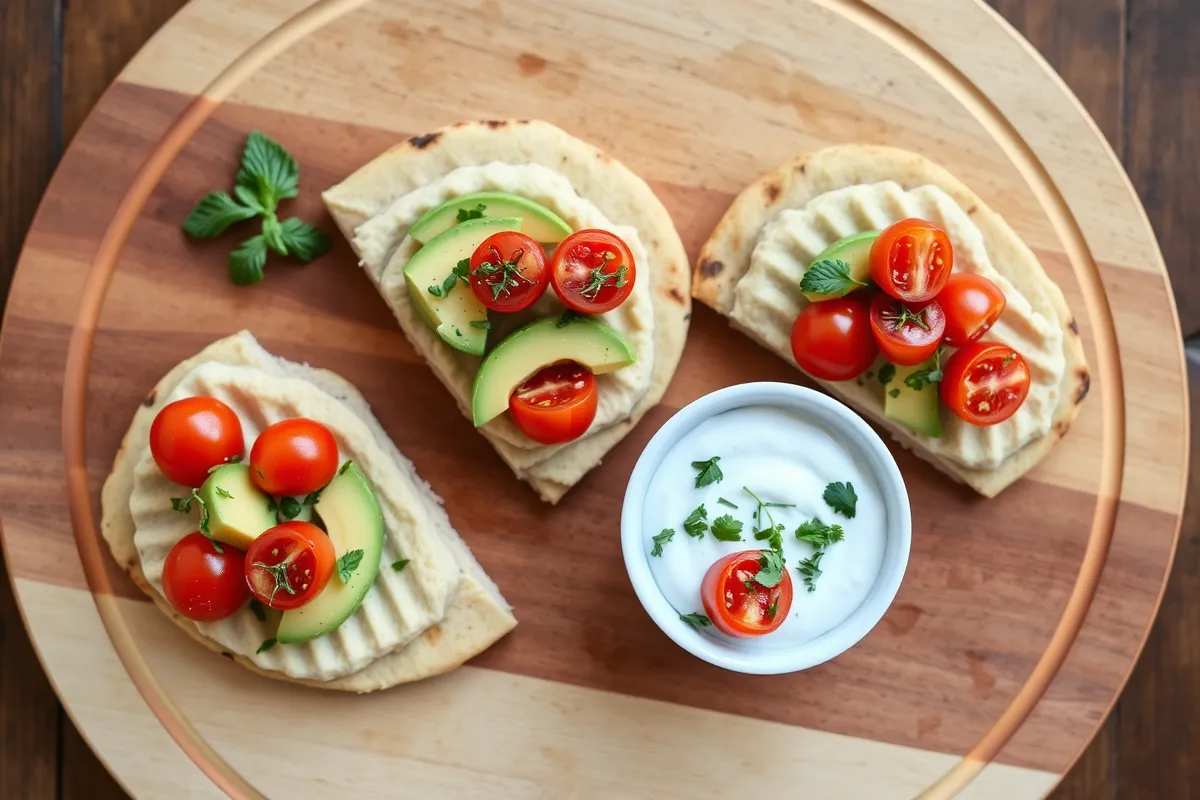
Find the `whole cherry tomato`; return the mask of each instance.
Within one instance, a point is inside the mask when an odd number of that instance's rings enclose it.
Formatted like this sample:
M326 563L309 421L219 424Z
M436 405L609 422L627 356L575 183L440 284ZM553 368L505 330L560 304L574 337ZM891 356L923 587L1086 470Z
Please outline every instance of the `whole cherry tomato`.
M943 288L952 270L953 252L948 236L940 227L920 219L905 219L891 225L883 230L872 246L870 256L872 279L885 293L898 300L909 303L920 303L933 299Z
M574 362L565 362L543 368L519 386L510 397L509 408L513 420L522 431L533 440L543 444L557 444L578 438L588 429L595 417L598 403L598 393L594 376L589 370Z
M567 307L577 312L588 314L601 314L616 308L628 298L632 291L636 278L636 267L632 253L624 241L609 231L598 229L588 229L575 232L558 244L553 257L550 280L555 293Z
M810 304L801 310L793 326L791 337L792 352L797 363L805 372L818 379L832 381L843 381L853 379L868 369L877 357L878 348L871 329L869 308L865 299L854 295Z
M195 488L203 484L211 468L244 454L244 442L241 424L233 410L221 400L210 397L189 397L171 403L163 407L154 418L149 435L150 450L158 467L171 480L184 486Z
M995 283L983 276L971 273L953 273L949 278L945 286L936 298L946 315L945 340L950 346L959 347L976 340L992 327L1006 307L1006 297Z
M170 550L164 563L162 579L163 593L173 608L188 619L199 621L213 621L225 618L237 611L249 596L244 577L245 552L226 544L217 545L198 531L182 537Z
M885 358L894 365L913 366L921 363L933 355L941 342L946 325L946 319L940 304L935 301L909 306L884 294L878 294L871 304L871 327L876 341Z
M1031 381L1031 375L1025 359L1009 346L997 343L976 341L968 344L955 352L944 364L940 393L943 401L950 410L964 420L976 426L994 425L1011 417L1027 398Z
M282 496L298 496L308 494L324 487L334 476L338 467L338 449L336 439L325 426L311 419L293 418L276 423L266 428L253 443L250 456L251 477L256 486L267 494Z
M505 231L494 234L480 244L471 257L469 270L471 290L487 308L501 312L517 312L532 306L544 293L550 279L545 251L539 243L519 232Z

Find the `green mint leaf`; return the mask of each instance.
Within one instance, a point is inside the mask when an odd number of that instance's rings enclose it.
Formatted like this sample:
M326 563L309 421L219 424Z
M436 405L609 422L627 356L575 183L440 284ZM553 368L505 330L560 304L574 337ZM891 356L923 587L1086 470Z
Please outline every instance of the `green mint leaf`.
M240 204L226 193L221 191L215 191L201 199L185 219L182 225L184 232L193 238L202 239L214 238L222 233L232 224L249 219L257 215L257 209Z
M247 240L229 255L229 267L231 278L236 285L248 285L261 282L263 278L263 271L267 258L267 246L262 234Z
M215 491L217 495L223 498L229 499L233 499L233 495L227 490L220 486L216 486Z
M800 283L801 292L842 297L857 288L868 285L852 278L850 264L841 260L822 260L812 264L805 273Z
M699 471L695 479L695 488L701 488L708 485L719 482L723 479L723 474L717 463L721 459L718 455L703 461L695 461L691 463L692 467Z
M720 541L741 541L742 537L740 536L743 526L742 522L733 518L731 515L726 514L714 519L711 528L711 532L714 537Z
M302 501L302 506L311 506L317 503L323 490L323 489L309 493Z
M487 207L483 204L477 204L474 208L469 210L464 208L458 208L456 218L459 223L484 217L484 212Z
M491 326L490 322L487 320L471 320L469 323L470 327L480 329L486 330L490 330Z
M833 510L848 518L854 518L856 511L857 496L851 482L834 482L827 485L823 494L823 499Z
M261 201L256 192L248 186L236 185L234 188L234 195L241 203L254 210L255 215L264 213L268 210L263 207Z
M781 553L773 549L764 551L759 556L759 570L752 579L757 583L765 588L772 588L779 584L782 578L784 567L784 561Z
M885 363L880 369L877 376L881 385L886 386L894 379L896 369L894 365L890 363Z
M279 499L279 513L283 516L285 520L293 520L302 512L302 504L292 497L285 496Z
M822 523L820 519L814 518L801 524L795 531L795 535L798 540L806 542L814 546L818 550L823 550L832 544L842 541L844 537L844 532L840 525L835 524L829 525Z
M668 528L664 528L660 533L652 537L654 545L650 556L658 557L662 555L664 544L672 540L675 534L674 529Z
M687 517L683 524L686 533L690 536L697 538L703 538L704 532L708 528L707 519L707 512L704 505L702 504Z
M689 614L680 614L679 618L684 622L696 629L711 626L711 620L705 614L698 612L694 612Z
M734 509L738 509L738 506L730 501L720 496L717 501L718 503Z
M280 200L292 198L298 196L298 166L290 154L278 143L258 131L254 131L249 134L243 153L242 163L235 180L236 184L254 193L258 198L265 212L273 212Z
M410 559L401 559L392 563L391 567L394 571L399 572L404 570L406 566L410 563Z
M305 222L297 217L291 217L281 223L279 227L281 241L286 248L287 253L303 262L308 262L326 253L331 248L331 239L319 228Z
M274 638L268 638L262 642L262 643L256 651L256 654L261 654L273 648L277 644L277 640Z
M256 599L251 599L249 605L251 611L259 622L264 622L266 619L265 607Z
M280 255L284 256L288 256L288 250L282 236L281 226L276 216L272 212L265 215L262 224L262 235L265 242L268 247Z
M190 497L176 498L171 498L172 509L177 512L182 513L190 513L192 498Z
M343 584L348 583L355 572L361 563L364 556L364 551L360 549L356 549L347 552L336 560L336 570Z
M809 593L815 591L815 583L822 573L819 564L825 552L819 551L812 556L803 560L798 564L797 569L803 578L804 582Z

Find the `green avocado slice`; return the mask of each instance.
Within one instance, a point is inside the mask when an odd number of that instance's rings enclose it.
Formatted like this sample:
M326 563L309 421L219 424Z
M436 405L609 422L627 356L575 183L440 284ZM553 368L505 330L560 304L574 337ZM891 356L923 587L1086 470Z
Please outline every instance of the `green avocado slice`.
M517 217L521 219L520 231L535 241L545 244L556 244L572 233L570 226L551 210L540 204L517 195L503 192L479 192L456 197L425 213L410 228L408 233L417 243L426 244L442 233L465 221L481 217Z

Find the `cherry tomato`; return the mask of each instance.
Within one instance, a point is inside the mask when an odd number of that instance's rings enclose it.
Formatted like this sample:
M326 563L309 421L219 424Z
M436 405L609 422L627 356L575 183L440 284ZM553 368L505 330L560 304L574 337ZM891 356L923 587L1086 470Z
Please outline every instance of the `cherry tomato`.
M522 431L533 440L543 444L557 444L578 438L588 429L595 417L598 401L598 393L594 377L590 371L575 362L564 362L543 368L519 386L510 397L509 408L513 420Z
M245 556L244 582L254 596L265 605L280 610L294 609L308 603L323 590L331 578L336 562L336 554L328 536L319 528L309 522L291 521L270 528L253 541Z
M511 230L494 234L481 243L470 258L470 285L475 295L487 308L501 312L516 312L530 307L543 295L550 279L545 252L541 245L522 233Z
M869 306L861 297L847 296L808 305L799 314L793 326L791 337L792 352L800 368L817 379L832 381L852 380L870 367L879 351L871 331Z
M919 219L905 219L891 225L883 230L872 246L870 254L872 280L887 294L903 302L918 303L933 299L944 286L952 270L953 258L952 247L945 231L933 224Z
M215 621L229 616L238 610L249 595L244 578L245 552L226 544L216 545L199 531L183 536L170 550L164 563L162 581L164 595L175 610L188 619L199 621Z
M872 302L870 314L871 328L877 343L885 358L893 364L904 366L913 366L921 363L933 355L942 340L946 324L945 314L937 301L909 306L884 294L878 294Z
M745 637L764 635L779 628L789 612L793 597L793 589L788 570L784 569L779 583L769 589L751 580L760 570L764 551L751 550L731 554L716 561L708 570L703 580L701 590L703 604L708 617L717 629L730 636Z
M219 399L208 397L189 397L168 404L159 411L152 423L149 436L150 449L157 466L171 480L181 485L194 488L202 485L212 467L244 454L244 439L241 425L234 411Z
M318 422L304 418L293 418L276 423L266 428L253 443L250 457L251 477L256 486L267 494L295 496L305 495L323 488L334 476L338 466L338 450L336 441L331 432Z
M1006 345L992 342L972 342L957 350L944 364L940 391L943 402L957 415L973 425L984 426L1000 423L1013 415L1028 395L1031 377L1027 363L1021 355Z
M945 342L953 347L961 347L970 342L976 340L994 324L1006 307L1006 299L1002 291L990 280L980 275L969 273L953 273L949 278L945 286L936 298L946 315Z
M631 294L636 278L636 266L631 252L625 242L610 232L599 229L586 229L574 233L558 244L553 257L550 280L555 293L568 308L581 313L596 314L608 312L623 303Z

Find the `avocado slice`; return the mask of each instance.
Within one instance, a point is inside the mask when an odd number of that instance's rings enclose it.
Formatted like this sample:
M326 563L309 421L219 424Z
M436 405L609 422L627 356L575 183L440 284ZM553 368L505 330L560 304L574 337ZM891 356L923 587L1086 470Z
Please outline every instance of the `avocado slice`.
M909 375L921 369L937 369L936 359L932 356L929 360L914 366L896 366L894 379L885 387L885 415L921 434L934 438L941 437L941 428L939 408L939 384L935 383L926 385L921 389L913 389L904 382Z
M297 643L310 641L337 628L358 609L374 581L379 569L385 533L385 528L378 501L362 473L353 462L348 461L321 493L313 508L324 524L338 559L355 550L362 551L361 561L347 582L343 583L336 571L320 594L304 606L283 612L276 637L279 643Z
M848 265L852 279L861 283L868 283L870 279L870 253L872 245L879 235L880 231L864 231L838 240L821 252L809 267L823 261L841 261ZM823 294L814 292L802 292L810 302L819 302L844 296L847 292Z
M483 355L487 337L487 309L463 280L455 281L443 297L430 292L431 286L439 292L445 291L445 282L462 259L469 259L480 244L495 233L520 230L521 220L515 217L502 218L481 218L464 222L436 236L414 254L404 269L409 295L427 324L436 330L440 337L454 348L476 355Z
M519 217L521 221L520 231L540 243L556 244L572 233L570 226L551 210L540 204L517 195L503 192L478 192L454 198L426 212L409 229L409 235L420 244L426 244L440 234L460 223L460 214L495 218L504 217Z
M272 499L256 487L251 480L249 466L243 463L231 463L220 466L211 473L197 492L208 514L209 531L215 540L245 550L263 532L276 525L276 516Z
M631 343L620 333L602 322L586 317L554 317L534 321L514 331L496 345L483 361L474 383L472 402L474 425L482 426L507 410L511 393L524 381L545 366L565 361L577 362L597 374L611 372L634 363L638 357Z

